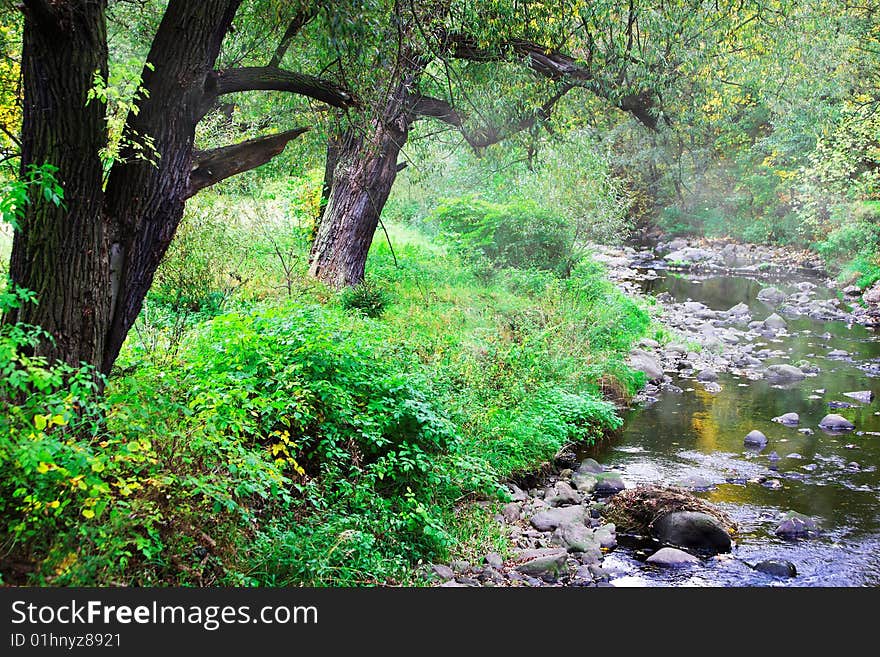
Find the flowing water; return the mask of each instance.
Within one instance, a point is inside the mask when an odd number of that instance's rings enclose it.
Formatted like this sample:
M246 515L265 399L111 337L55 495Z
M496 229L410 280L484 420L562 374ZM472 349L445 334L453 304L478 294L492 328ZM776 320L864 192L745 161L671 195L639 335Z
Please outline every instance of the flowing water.
M788 334L760 341L781 355L765 363L794 363L803 358L821 367L821 373L786 388L725 374L720 375L721 391L712 395L693 379L674 380L684 393L661 393L655 404L630 410L621 433L592 453L601 463L622 471L627 484L652 483L670 484L699 478L713 487L697 494L725 509L739 524L738 542L731 556L707 560L701 568L671 571L643 564L644 555L636 547L621 547L606 558L605 567L613 572L614 585L659 586L880 586L880 384L880 368L880 335L861 326L801 318L788 318ZM757 319L773 311L755 298L767 283L745 277L721 276L695 281L693 277L668 273L644 284L646 293L668 293L676 301L698 300L715 310L725 310L742 301L749 305ZM824 530L820 538L794 542L781 540L773 534L780 513L791 509L814 517ZM780 581L751 569L748 565L769 558L787 559L796 565L799 577ZM839 435L826 434L816 426L827 413L839 413L857 425L855 431ZM742 438L754 428L766 433L770 444L760 452L746 450ZM841 393L871 389L879 400L861 405ZM788 411L800 414L800 425L790 428L770 421ZM803 276L772 282L788 294ZM832 409L828 402L850 402L852 408ZM827 357L830 350L845 350L848 357ZM781 489L769 488L764 478L780 481ZM797 431L807 426L816 432L809 436Z

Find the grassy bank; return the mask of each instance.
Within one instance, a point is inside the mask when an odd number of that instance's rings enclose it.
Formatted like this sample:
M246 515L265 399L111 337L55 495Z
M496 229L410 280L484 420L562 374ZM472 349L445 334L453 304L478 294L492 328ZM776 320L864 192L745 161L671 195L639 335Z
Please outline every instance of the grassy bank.
M171 257L101 403L93 400L85 373L73 389L43 363L26 361L17 348L27 336L3 334L5 363L26 372L3 392L35 392L6 408L1 446L3 581L68 585L99 584L352 585L417 582L417 564L505 549L504 540L489 513L472 501L505 499L499 484L514 474L534 469L568 443L592 441L621 423L607 397L630 394L641 381L623 363L631 343L651 329L647 311L619 293L588 258L567 264L571 274L478 264L448 240L444 243L402 226L390 226L393 254L381 233L370 255L368 284L337 294L305 279L305 252L295 238L278 250L251 228L226 224L226 235L187 251L186 235ZM211 269L231 260L239 245L250 255L232 293L221 285ZM200 281L174 279L175 258L187 258L187 273L200 272ZM289 254L288 266L280 267L277 252ZM191 262L209 255L201 269Z

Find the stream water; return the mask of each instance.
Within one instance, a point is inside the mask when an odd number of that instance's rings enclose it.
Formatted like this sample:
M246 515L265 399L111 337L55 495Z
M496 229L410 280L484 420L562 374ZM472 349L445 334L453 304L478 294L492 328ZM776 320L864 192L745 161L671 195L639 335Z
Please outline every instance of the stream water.
M880 335L861 326L802 318L788 318L788 335L758 340L780 355L766 363L794 363L804 358L822 368L820 374L788 387L773 386L764 380L752 381L725 373L718 378L723 390L712 395L693 379L673 379L684 393L660 393L658 402L631 410L619 435L592 452L601 463L621 471L628 486L644 483L701 483L711 486L698 494L724 509L740 526L733 554L706 561L702 567L674 570L646 565L638 548L622 546L607 556L604 564L616 586L880 586L880 389L880 368ZM754 317L763 318L773 311L755 298L767 283L747 277L721 276L698 279L693 276L662 272L660 278L642 283L647 294L668 293L676 301L698 300L715 310L725 310L739 302L748 304ZM819 538L794 542L777 538L773 533L781 513L792 509L817 519L824 531ZM787 559L796 565L798 577L779 581L747 566L768 558ZM839 413L857 425L855 431L832 436L818 428L819 420L828 413ZM746 450L742 438L754 428L768 436L769 444L760 452ZM842 393L871 389L879 399L870 404L859 404ZM788 411L800 414L800 425L789 428L770 421ZM803 276L773 281L774 286L788 293ZM852 402L851 408L832 409L828 402ZM845 350L849 357L828 357L830 350ZM798 432L811 427L813 435Z

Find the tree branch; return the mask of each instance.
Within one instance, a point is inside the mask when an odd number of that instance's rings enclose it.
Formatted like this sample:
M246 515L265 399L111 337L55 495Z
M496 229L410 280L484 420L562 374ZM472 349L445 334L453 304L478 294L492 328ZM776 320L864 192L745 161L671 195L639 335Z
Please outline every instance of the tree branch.
M302 10L295 15L288 26L268 65L270 67L279 67L283 59L293 40L303 27L313 19L318 14L316 9L311 8Z
M190 174L190 179L185 198L190 198L201 190L231 176L256 168L269 161L284 150L288 142L306 132L310 129L301 127L286 132L252 139L240 143L206 151L196 151Z
M454 107L445 100L419 95L414 97L411 102L410 111L415 120L427 117L436 119L458 128L465 140L473 149L478 150L500 142L515 134L531 128L540 120L548 120L553 108L575 85L565 84L534 112L512 123L500 126L492 125L482 127L475 131L471 132L464 127L464 119Z
M216 95L246 91L267 90L290 92L310 97L337 108L357 107L357 102L353 95L331 81L313 76L271 67L246 67L233 69L217 70L213 74L216 85Z

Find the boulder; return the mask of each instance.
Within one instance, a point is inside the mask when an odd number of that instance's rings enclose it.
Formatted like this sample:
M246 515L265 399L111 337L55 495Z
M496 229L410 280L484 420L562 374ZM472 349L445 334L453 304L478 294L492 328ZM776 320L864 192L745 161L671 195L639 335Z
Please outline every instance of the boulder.
M586 518L586 508L580 505L575 505L571 506L555 508L542 511L534 515L531 519L531 525L539 531L549 532L564 524L573 523L584 523Z
M768 441L767 437L760 430L752 430L744 437L744 445L763 447L767 445Z
M786 295L775 287L770 286L762 289L757 295L757 299L763 302L773 305L777 305L783 302Z
M746 316L750 314L750 310L748 306L744 303L740 303L730 308L727 312L729 316L735 317L739 317Z
M782 520L773 532L778 536L787 540L794 540L802 538L811 538L817 536L820 530L816 522L808 516L792 511L785 513Z
M596 475L597 483L593 493L601 497L607 497L618 493L625 490L625 484L619 473L611 472L607 472Z
M661 516L651 524L652 535L660 542L665 545L693 551L714 554L731 551L732 542L729 534L717 519L706 513L690 511L679 511L666 514Z
M799 422L799 416L797 413L791 412L772 418L772 421L778 423L788 426L796 426Z
M649 381L657 380L663 378L663 372L662 368L656 359L650 354L642 350L636 349L631 352L629 363L633 369L643 372Z
M873 304L880 304L880 281L877 281L871 289L865 292L862 298L866 303Z
M571 480L577 490L588 495L593 492L598 482L598 480L595 475L591 474L574 473Z
M806 378L805 374L798 368L790 365L782 364L768 366L764 373L764 378L773 383L790 383L800 381Z
M864 391L859 391L842 393L846 396L865 404L868 404L872 402L874 398L874 393L869 390Z
M845 358L849 356L849 352L844 350L836 349L828 352L827 357L837 359Z
M755 564L754 569L760 572L779 578L792 578L797 576L797 570L794 564L790 561L778 559L768 559Z
M688 566L701 563L698 558L686 552L676 548L664 547L659 550L649 557L646 561L651 564L663 567L673 567Z
M774 330L778 330L786 328L787 323L779 314L773 313L765 319L763 323L764 327L770 329Z
M516 502L511 502L504 505L502 508L501 514L505 521L512 524L521 518L521 504Z
M581 498L573 488L567 483L563 481L559 481L555 485L550 496L545 500L550 507L562 507L574 504L579 504Z
M718 375L716 371L710 368L708 368L701 371L696 377L698 381L705 382L714 382L718 380Z
M539 577L546 580L554 580L567 569L567 552L563 549L550 549L541 551L536 550L523 553L520 558L525 557L526 560L516 566L516 570L522 574L534 577ZM529 553L539 553L533 556Z
M563 544L569 552L583 553L602 548L594 535L594 531L586 526L582 523L568 523L560 527L561 539Z
M582 460L577 470L577 474L597 474L605 472L605 468L595 460L591 458L587 458Z
M448 565L440 564L432 564L430 568L434 575L439 579L445 581L453 579L455 575L454 571Z
M819 427L828 431L848 431L855 428L854 424L840 415L836 414L828 414L820 420Z

